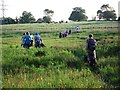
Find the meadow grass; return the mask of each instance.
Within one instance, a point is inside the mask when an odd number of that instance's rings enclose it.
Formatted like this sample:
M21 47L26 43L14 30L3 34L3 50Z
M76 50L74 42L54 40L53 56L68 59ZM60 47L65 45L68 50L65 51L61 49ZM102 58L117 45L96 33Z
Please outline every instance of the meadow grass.
M80 22L82 23L78 23L48 24L29 24L7 25L3 25L2 45L2 74L3 72L2 80L3 82L2 87L7 88L116 88L120 86L119 83L120 80L119 75L119 66L120 62L118 58L118 55L120 55L120 50L119 52L120 47L118 43L118 39L119 33L116 28L94 29L83 29L78 33L75 32L75 28L71 35L65 38L59 38L58 36L60 31L64 32L66 28L68 28L72 26L74 27L80 24L81 28L88 27L111 27L117 27L117 22ZM89 33L93 33L94 37L97 41L97 45L96 49L97 55L97 62L98 64L94 70L89 66L89 64L84 62L84 56L87 54L85 48L85 43ZM33 46L29 49L25 49L20 46L22 33L27 31L31 31L29 32L35 33L36 31L40 33L40 34L43 39L43 43L47 46L44 48L34 48L34 46Z

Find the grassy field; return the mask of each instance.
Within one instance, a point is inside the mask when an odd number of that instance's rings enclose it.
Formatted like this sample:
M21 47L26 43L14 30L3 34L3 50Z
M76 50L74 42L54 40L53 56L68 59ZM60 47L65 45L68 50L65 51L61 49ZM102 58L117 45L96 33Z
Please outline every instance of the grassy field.
M108 22L102 21L92 22L88 21L90 22L69 23L55 24L54 23L50 24L25 24L3 25L2 28L2 33L0 37L2 40L2 61L0 61L2 64L2 87L5 88L116 88L120 86L119 67L120 62L118 58L118 55L120 55L120 47L118 39L120 33L118 31L118 22ZM95 69L93 70L89 65L89 64L84 62L84 56L87 54L85 48L85 42L87 38L90 33L94 33L94 37L97 41L97 46L96 50L97 54L97 65ZM47 46L44 48L34 48L34 46L29 49L25 49L20 46L21 44L21 37L23 33L28 31L35 35L35 31L39 32L43 40L43 43ZM59 32L63 32L67 29L65 28L70 28L71 26L74 27L72 34L65 38L59 38ZM78 33L76 33L75 28L75 27L79 25L81 27L81 31Z

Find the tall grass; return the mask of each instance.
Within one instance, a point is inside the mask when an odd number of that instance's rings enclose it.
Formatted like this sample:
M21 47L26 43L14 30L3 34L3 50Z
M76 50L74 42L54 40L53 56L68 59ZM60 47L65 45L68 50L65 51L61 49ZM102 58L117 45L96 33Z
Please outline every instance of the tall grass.
M83 23L51 24L35 24L29 25L25 24L17 25L7 25L3 27L5 31L3 31L4 33L2 37L2 74L3 72L2 81L3 82L2 87L7 88L116 88L120 86L119 83L120 80L119 75L119 66L120 62L118 58L119 54L120 56L120 50L119 52L120 47L118 44L118 38L119 34L116 30L116 29L105 30L99 29L101 30L96 30L89 29L85 30L81 30L79 34L74 31L73 30L72 34L65 38L60 39L59 40L58 35L61 30L60 28L64 28L72 26L80 25L86 27L89 25L97 27L100 23L103 26L108 25L108 27L110 23L114 28L116 22L99 22L95 23L87 22L88 23L84 22ZM47 46L44 48L34 48L34 46L33 46L29 49L25 49L20 46L21 42L21 36L23 32L30 29L31 28L33 28L29 31L35 33L35 31L41 32L40 34L43 39L43 43ZM97 41L96 54L97 52L97 65L95 69L93 70L89 65L89 64L84 62L84 56L86 55L85 44L87 38L89 33L93 33L94 37ZM50 30L43 30L46 28L50 28L54 28ZM17 31L22 28L24 30L22 31ZM58 30L55 30L55 27L59 28ZM44 26L44 29L40 29L43 28ZM36 30L34 30L35 27Z

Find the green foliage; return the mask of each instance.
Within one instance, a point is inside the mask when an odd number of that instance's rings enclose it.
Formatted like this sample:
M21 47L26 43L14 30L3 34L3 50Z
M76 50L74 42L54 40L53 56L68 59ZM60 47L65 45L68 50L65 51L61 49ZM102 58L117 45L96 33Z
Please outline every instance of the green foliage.
M108 83L108 85L115 86L117 87L120 86L119 82L120 78L118 77L119 73L119 68L120 60L119 62L118 58L114 57L110 58L111 57L107 57L105 60L105 58L101 58L99 64L101 65L100 72L101 75L104 81Z
M103 14L103 18L107 20L113 19L111 20L116 20L117 17L114 11L104 11Z
M3 88L116 88L120 86L119 83L120 80L119 75L119 66L120 62L118 58L120 54L119 50L120 48L118 44L118 40L117 40L119 35L118 31L114 28L104 29L82 29L80 33L76 33L74 29L71 35L70 34L67 38L63 38L59 39L58 37L58 33L65 30L61 29L61 28L65 28L67 27L80 25L82 28L88 26L93 27L91 26L98 27L99 24L102 27L106 26L107 27L111 26L112 27L116 27L116 22L81 22L83 23L55 24L29 24L11 25L7 25L3 26L3 34L1 38L2 38L2 74L3 72L2 80L2 84ZM93 33L94 37L97 41L96 54L97 52L97 65L94 71L89 65L89 64L84 62L84 57L86 54L85 46L85 42L89 34L89 33ZM34 46L30 47L30 49L25 49L20 46L21 42L21 37L22 33L30 30L33 34L36 31L40 32L40 34L43 39L43 43L47 46L44 48L34 48ZM56 27L58 28L56 31ZM18 29L22 29L21 31ZM30 29L33 28L35 29Z
M46 10L45 8L44 13L46 16L51 16L49 17L53 16L54 12L54 11L47 9Z
M27 88L40 88L38 87L43 88L74 88L72 87L77 88L89 88L93 87L96 88L100 88L105 85L104 84L101 80L98 80L99 77L95 77L89 69L82 69L81 71L68 69L60 70L62 69L51 69L47 70L43 69L39 71L41 73L35 73L29 74L31 73L27 74L29 73L18 74L14 76L7 76L9 75L5 76L10 79L9 80L8 82L7 79L4 79L5 83L6 81L6 86L10 87L11 85L14 88L22 88L20 87ZM18 83L20 84L16 84L16 80L17 78L17 83ZM31 82L30 83L30 84L27 83Z
M51 17L47 16L44 16L43 18L43 22L46 23L50 23L51 21Z
M2 24L15 24L17 22L15 20L9 17L5 18L4 17L4 21L3 19Z
M97 14L99 18L99 19L112 20L116 20L117 17L115 11L112 7L109 6L109 4L104 4L101 6L101 10L99 10L98 9Z
M24 11L23 11L22 15L19 20L20 23L31 23L35 22L35 18L34 17L30 12Z
M76 21L83 21L87 20L87 16L85 14L85 10L80 7L75 7L77 8L74 8L69 18L69 20Z
M52 17L54 13L54 11L47 9L45 9L44 12L45 16L43 18L43 22L46 23L50 23L52 19Z

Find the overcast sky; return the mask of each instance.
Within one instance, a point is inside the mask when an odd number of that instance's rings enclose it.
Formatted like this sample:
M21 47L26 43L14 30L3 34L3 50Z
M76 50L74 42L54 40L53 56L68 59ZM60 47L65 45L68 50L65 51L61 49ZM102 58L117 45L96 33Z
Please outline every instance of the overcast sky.
M115 10L118 16L118 3L120 0L4 0L6 7L4 7L8 10L5 10L5 15L6 17L10 17L15 18L17 15L17 17L21 16L23 11L31 12L36 19L41 18L44 16L43 12L45 9L49 9L54 11L53 20L57 21L62 20L67 20L69 17L74 7L81 7L86 10L86 14L89 18L90 20L91 18L91 17L96 15L97 9L98 11L103 4L108 4L115 9ZM2 10L1 12L1 17L2 15ZM0 4L2 4L1 1Z

